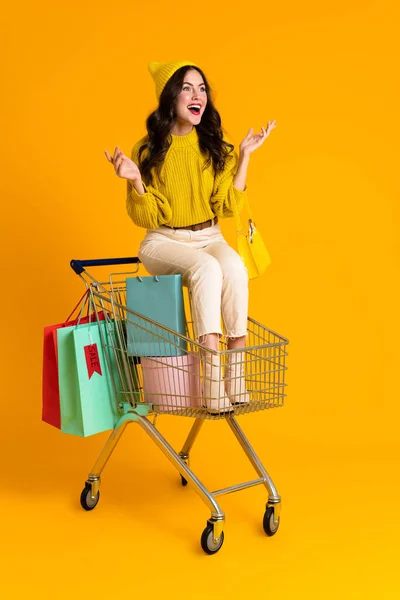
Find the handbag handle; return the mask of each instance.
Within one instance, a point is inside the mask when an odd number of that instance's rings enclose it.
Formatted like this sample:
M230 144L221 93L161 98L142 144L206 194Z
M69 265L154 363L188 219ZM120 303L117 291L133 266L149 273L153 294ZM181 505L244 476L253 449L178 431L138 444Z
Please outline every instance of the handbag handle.
M236 203L234 201L232 209L234 214L237 232L238 234L244 232L243 226ZM249 202L248 203L247 193L245 196L245 205L249 220L252 226L252 224L253 218L252 213Z

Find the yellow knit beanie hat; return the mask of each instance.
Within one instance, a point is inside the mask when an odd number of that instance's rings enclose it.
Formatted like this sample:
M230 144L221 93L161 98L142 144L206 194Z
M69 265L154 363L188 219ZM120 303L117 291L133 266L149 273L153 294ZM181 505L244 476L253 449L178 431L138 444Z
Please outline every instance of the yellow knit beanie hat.
M194 62L188 61L176 61L171 63L149 62L148 69L152 76L155 82L156 86L156 94L158 101L167 82L178 69L184 66L197 66Z

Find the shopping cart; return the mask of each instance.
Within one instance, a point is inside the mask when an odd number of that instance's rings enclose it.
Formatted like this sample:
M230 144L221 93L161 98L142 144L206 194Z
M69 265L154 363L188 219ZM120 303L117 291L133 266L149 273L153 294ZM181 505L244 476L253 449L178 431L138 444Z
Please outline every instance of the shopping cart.
M201 537L201 548L208 554L215 554L223 544L225 515L215 497L261 484L267 488L268 496L263 521L264 532L270 537L277 532L280 522L281 499L272 481L236 420L237 415L283 406L284 400L286 361L288 340L249 317L246 349L228 350L223 337L220 342L219 351L213 351L195 341L194 322L187 318L187 330L184 336L128 308L126 300L126 277L138 276L140 260L136 257L90 260L71 260L71 268L84 280L98 323L100 312L105 319L108 329L106 336L103 328L99 328L103 348L112 382L119 419L86 481L81 497L81 505L86 510L92 510L99 503L101 474L128 423L137 423L142 427L180 473L182 485L190 484L212 512ZM209 492L189 467L189 457L196 439L206 419L211 420L224 419L229 426L258 475L257 479ZM251 402L243 402L238 391L237 403L231 397L232 409L228 412L212 412L208 409L204 391L208 385L200 358L206 354L218 356L220 367L217 377L222 377L222 369L229 362L244 368L246 387ZM196 419L181 450L178 454L156 428L156 419L159 414L192 417ZM138 344L141 337L156 339L161 347L175 348L174 356L167 359L162 351L159 356L137 357L134 348L135 340L129 340L127 333L129 324L133 327ZM134 271L111 273L105 281L99 281L87 272L85 267L135 264ZM190 314L190 302L186 313Z

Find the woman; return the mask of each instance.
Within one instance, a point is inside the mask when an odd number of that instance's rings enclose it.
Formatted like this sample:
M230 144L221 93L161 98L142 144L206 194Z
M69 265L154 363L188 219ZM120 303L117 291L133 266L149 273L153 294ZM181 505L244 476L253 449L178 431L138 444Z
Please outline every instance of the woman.
M129 158L116 146L113 157L105 150L107 159L112 163L118 176L127 179L127 211L135 224L148 229L137 253L146 270L153 275L181 274L184 285L190 289L192 300L192 314L196 335L200 344L218 351L219 338L223 335L220 322L221 312L226 333L228 349L244 348L246 343L248 298L248 282L247 271L237 252L228 245L222 235L218 219L233 216L233 207L240 211L247 193L246 178L250 155L256 148L260 147L275 126L275 121L269 122L260 134L254 135L251 128L240 145L239 157L223 134L220 116L213 103L210 87L202 70L191 61L179 61L171 63L149 63L149 70L155 82L159 106L148 117L146 123L148 134L136 143ZM208 353L203 354L204 394L207 407L211 412L223 412L232 409L232 402L249 402L249 395L246 389L243 368L243 353L235 352L229 356L223 380L220 375L221 367L219 355Z

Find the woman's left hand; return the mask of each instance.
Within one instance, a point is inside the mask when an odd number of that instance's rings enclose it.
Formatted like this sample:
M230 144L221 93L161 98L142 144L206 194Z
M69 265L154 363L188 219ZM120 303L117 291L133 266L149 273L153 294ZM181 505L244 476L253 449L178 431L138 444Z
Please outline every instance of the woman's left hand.
M253 135L254 128L250 129L247 135L241 143L239 147L241 155L249 155L256 149L261 146L269 135L272 129L276 128L276 120L268 121L266 128L261 127L262 131L261 134L257 134Z

